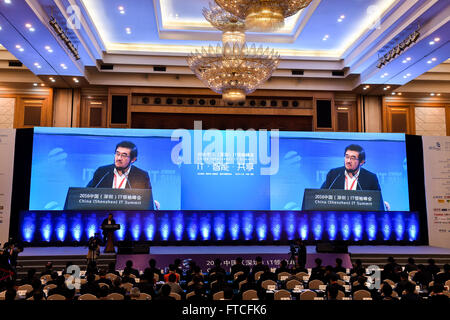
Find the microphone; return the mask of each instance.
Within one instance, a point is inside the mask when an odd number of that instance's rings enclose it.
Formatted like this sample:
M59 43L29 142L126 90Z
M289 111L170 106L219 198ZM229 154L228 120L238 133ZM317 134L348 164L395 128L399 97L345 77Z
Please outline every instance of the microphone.
M327 189L331 189L331 188L339 177L341 176L341 173L339 173L337 177L336 175L336 177L333 181L329 188Z
M360 190L363 190L359 182L359 176L357 179L357 185L359 186Z
M131 184L129 181L128 176L126 177L127 181L127 185L128 184L130 189L132 189Z
M106 176L110 174L109 170L100 180L94 187L95 188L97 188L99 184L103 181Z

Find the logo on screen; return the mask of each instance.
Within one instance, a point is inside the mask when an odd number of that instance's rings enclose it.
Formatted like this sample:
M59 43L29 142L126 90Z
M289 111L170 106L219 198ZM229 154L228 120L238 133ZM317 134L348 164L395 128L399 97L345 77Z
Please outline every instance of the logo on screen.
M174 164L196 164L199 170L203 169L203 166L207 165L212 166L215 171L228 171L230 165L236 165L238 170L252 172L257 164L261 175L274 175L278 172L279 166L279 130L270 130L272 131L250 129L246 130L238 129L237 130L231 129L223 131L215 129L202 130L202 121L194 121L194 132L184 129L178 129L173 131L171 137L171 141L180 141L177 145L173 147L171 154L171 159Z

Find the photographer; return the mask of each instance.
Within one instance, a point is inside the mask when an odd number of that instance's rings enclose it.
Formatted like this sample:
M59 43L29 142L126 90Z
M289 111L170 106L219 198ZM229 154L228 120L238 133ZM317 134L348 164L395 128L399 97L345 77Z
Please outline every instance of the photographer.
M99 235L97 232L94 236L89 239L88 248L89 249L87 257L87 261L88 265L91 261L96 261L100 253L100 242Z

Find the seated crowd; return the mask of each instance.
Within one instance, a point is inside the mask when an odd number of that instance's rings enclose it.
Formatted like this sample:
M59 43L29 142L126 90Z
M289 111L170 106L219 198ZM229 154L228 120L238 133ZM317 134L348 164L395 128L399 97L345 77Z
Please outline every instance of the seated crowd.
M272 270L264 264L261 257L255 257L256 264L251 267L243 264L242 258L238 257L228 273L224 268L220 259L216 259L208 273L204 273L194 261L190 261L188 269L181 269L181 259L176 259L168 268L167 273L158 268L155 260L150 258L147 268L141 272L134 268L131 260L127 261L124 270L118 271L114 263L110 263L108 268L97 268L96 261L90 261L80 279L76 279L76 274L67 273L70 263L62 270L55 270L51 262L47 264L43 272L38 274L35 269L30 269L25 277L21 279L10 278L2 282L0 290L0 300L15 300L19 299L40 300L73 300L77 299L122 300L182 300L195 301L228 300L312 300L316 298L327 300L360 300L364 299L394 301L400 300L415 301L423 300L442 301L449 301L450 265L445 263L442 271L431 258L427 265L415 264L414 259L410 258L405 266L398 265L393 257L389 257L388 262L381 270L381 281L377 283L369 283L370 278L360 260L356 260L351 270L342 267L342 260L338 258L335 266L323 266L320 259L315 260L316 267L310 269L290 267L284 259L276 270Z

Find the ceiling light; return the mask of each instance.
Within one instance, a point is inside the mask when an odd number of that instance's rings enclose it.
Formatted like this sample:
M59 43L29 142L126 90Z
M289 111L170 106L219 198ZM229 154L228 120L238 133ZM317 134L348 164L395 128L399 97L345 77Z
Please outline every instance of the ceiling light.
M131 28L128 27L125 29L127 34L131 34Z
M48 79L52 82L53 82L57 81L52 77L51 77Z
M194 73L207 87L216 92L222 94L222 99L228 103L237 103L245 100L246 95L256 90L256 88L270 77L277 67L279 62L279 54L272 49L260 47L258 50L254 44L249 48L245 43L245 32L246 24L244 20L227 12L221 8L210 3L210 10L204 8L203 13L206 19L214 26L222 31L223 46L218 45L215 47L209 46L209 48L202 47L201 51L196 51L187 57L187 62L190 68Z
M300 10L308 6L313 0L266 0L262 1L246 0L215 0L216 3L225 10L245 21L247 27L253 31L263 31L261 32L273 31L283 27L285 18L295 15Z
M385 87L388 89L391 87L389 86Z
M11 0L4 0L4 3L9 4L11 4Z
M435 43L436 42L439 42L441 40L439 39L441 38L438 37L434 38Z
M436 43L434 41L430 41L429 44L430 45L434 45Z
M123 6L119 6L118 9L121 14L125 14L125 10Z
M50 53L54 52L53 51L50 46L46 46L45 49Z
M433 61L434 61L438 60L435 58L430 59Z
M410 74L409 72L407 75L408 77L412 75Z
M400 92L396 94L400 95L398 96L401 96L403 94Z
M68 69L68 68L63 62L60 66L65 70Z
M390 93L393 95L396 95L396 93L394 92Z
M32 26L32 25L28 23L26 24L25 25L26 28L31 28Z
M430 93L431 96L435 96L435 93Z
M33 86L35 86L35 87L39 85L36 83L34 83Z
M440 92L439 94L438 92L437 96L441 96Z
M77 78L73 78L74 82L79 83L79 80Z
M44 87L46 85L43 83L42 82L41 87Z
M411 60L411 57L407 57L406 60L409 61Z
M427 63L430 64L433 62L430 60L428 60Z

